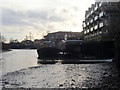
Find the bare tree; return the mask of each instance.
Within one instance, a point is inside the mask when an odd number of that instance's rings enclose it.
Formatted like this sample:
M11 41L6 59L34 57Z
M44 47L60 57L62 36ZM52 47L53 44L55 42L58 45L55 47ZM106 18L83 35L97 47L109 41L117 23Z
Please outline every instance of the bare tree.
M6 42L6 38L4 36L0 34L0 42L4 42L5 43Z

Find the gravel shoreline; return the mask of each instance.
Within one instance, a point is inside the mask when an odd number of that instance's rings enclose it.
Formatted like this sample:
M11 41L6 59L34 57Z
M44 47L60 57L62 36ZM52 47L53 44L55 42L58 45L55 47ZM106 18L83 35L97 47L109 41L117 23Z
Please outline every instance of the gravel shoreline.
M23 69L18 71L12 72L2 76L2 86L6 88L120 88L120 77L116 68L113 63L99 63L97 64L51 64L53 65L48 64L34 67L30 67L26 69Z

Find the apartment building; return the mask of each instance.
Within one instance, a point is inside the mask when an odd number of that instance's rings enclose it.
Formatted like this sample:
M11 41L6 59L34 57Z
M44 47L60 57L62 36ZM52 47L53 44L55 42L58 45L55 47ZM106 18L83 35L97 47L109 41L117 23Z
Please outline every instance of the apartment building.
M120 33L120 2L95 2L95 4L92 4L90 8L86 11L85 16L85 21L84 19L83 24L84 40L87 41L93 40L98 41L109 41L114 40L115 35L118 33Z

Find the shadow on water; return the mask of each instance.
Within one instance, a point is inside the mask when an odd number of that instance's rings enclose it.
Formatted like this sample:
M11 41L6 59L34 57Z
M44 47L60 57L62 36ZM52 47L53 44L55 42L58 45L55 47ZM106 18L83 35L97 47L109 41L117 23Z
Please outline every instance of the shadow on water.
M38 62L36 63L41 64L54 64L58 63L63 64L94 64L101 63L112 62L112 59L80 59L80 58L73 55L59 55L57 56L53 57L55 56L43 57L38 57Z

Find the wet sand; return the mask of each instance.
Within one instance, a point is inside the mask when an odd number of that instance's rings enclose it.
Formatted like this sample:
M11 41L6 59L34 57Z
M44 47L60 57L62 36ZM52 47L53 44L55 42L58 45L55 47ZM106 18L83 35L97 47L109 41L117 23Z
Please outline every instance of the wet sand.
M120 88L120 78L118 72L115 67L114 64L110 63L99 63L97 64L50 64L45 64L40 66L32 67L31 67L17 71L9 73L6 74L2 76L2 83L3 87L8 88Z

